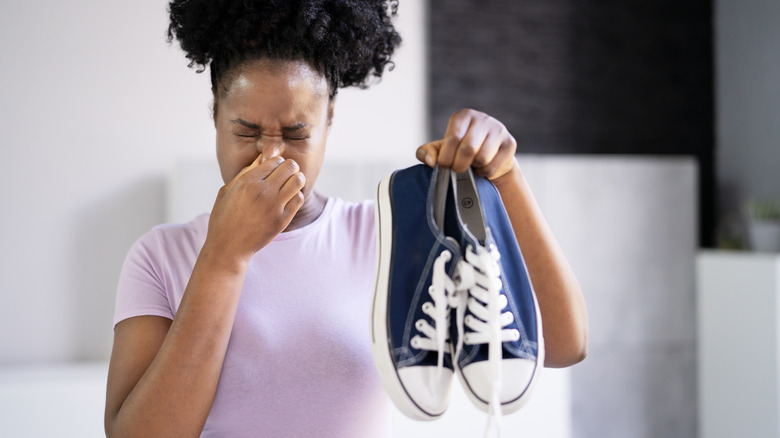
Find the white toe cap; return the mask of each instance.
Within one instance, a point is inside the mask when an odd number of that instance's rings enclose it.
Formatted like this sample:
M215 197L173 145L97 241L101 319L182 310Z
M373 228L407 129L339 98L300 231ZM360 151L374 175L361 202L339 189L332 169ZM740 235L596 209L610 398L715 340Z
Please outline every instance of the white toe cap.
M425 411L428 415L435 416L441 415L447 408L450 398L450 392L453 374L452 370L445 368L440 369L434 366L413 366L401 368L397 371L404 388L412 400L421 410Z
M501 364L501 377L499 399L502 404L515 403L520 399L525 397L528 393L538 367L536 361L521 359L502 359ZM480 401L485 406L479 406L482 410L487 410L487 405L491 397L491 391L493 375L487 361L478 361L461 368L463 377L466 382L465 389ZM507 405L503 410L507 413Z

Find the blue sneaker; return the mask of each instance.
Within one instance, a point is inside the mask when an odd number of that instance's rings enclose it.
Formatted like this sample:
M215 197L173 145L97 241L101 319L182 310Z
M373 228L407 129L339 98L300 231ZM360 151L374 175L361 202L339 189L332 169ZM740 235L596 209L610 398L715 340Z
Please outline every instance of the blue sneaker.
M460 259L460 249L455 241L442 233L443 217L449 180L448 173L422 165L417 165L391 174L380 182L377 193L376 212L378 249L376 281L372 313L372 353L383 385L398 409L408 417L419 420L432 420L441 416L448 406L452 379L454 374L449 340L450 330L450 295L454 293L454 285L451 277Z
M485 178L475 178L470 170L459 174L452 172L452 189L456 214L449 216L445 230L448 235L456 236L463 251L455 276L458 297L451 334L455 367L468 396L477 407L497 417L518 410L527 400L543 365L544 357L541 318L538 305L516 238L497 189Z

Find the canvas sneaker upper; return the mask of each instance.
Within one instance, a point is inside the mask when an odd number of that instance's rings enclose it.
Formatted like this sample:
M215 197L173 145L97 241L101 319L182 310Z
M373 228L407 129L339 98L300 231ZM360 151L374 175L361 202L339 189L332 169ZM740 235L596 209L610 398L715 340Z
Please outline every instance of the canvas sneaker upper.
M375 361L384 385L399 410L411 418L426 420L438 418L448 406L453 370L449 332L451 314L449 304L455 287L451 278L460 259L460 249L457 242L443 233L437 207L446 185L437 184L437 173L423 164L394 172L380 183L377 194L378 251L377 276L372 317L372 342Z
M450 327L455 365L469 397L476 406L498 417L503 413L514 412L522 406L530 394L543 363L544 350L539 309L527 271L511 225L498 192L491 182L483 178L474 178L470 170L461 174L452 174L453 203L457 214L447 223L446 232L452 236L456 236L463 251L455 276L458 300L453 306L455 324Z

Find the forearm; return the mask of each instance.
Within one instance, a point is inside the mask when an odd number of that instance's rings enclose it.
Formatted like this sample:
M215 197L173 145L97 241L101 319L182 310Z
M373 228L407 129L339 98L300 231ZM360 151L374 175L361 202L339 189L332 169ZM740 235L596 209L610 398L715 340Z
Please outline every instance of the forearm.
M587 348L588 320L585 302L578 282L556 239L543 216L516 160L512 170L493 181L501 196L525 260L541 311L545 346L545 367L565 367L581 361L585 357Z
M215 395L245 274L246 266L244 262L226 264L204 247L194 268L178 311L161 346L146 370L129 393L107 428L111 436L199 436L210 411Z

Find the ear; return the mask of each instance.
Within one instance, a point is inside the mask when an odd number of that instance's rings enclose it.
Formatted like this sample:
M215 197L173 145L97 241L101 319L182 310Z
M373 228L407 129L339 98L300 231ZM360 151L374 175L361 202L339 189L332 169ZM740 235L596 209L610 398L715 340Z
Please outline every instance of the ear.
M328 130L328 134L329 132L331 127L334 114L335 104L336 100L336 96L334 96L330 101L328 105L327 124Z
M216 127L217 120L218 102L218 98L216 90L212 87L212 95L213 99L212 104L212 119L214 123L215 127Z

